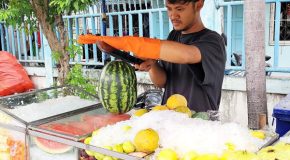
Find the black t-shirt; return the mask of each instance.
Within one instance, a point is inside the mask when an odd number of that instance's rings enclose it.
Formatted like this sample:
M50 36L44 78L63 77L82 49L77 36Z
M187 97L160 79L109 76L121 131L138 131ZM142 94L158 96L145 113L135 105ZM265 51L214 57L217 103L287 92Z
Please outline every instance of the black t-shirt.
M179 64L162 61L159 62L164 69L167 75L167 80L165 86L165 90L163 98L163 105L166 101L172 94L180 94L186 97L188 103L188 107L198 112L210 110L218 110L220 102L222 84L224 75L225 63L226 59L225 46L223 38L217 33L208 29L204 29L198 32L187 34L181 34L181 32L173 30L168 36L168 40L176 41L184 44L193 45L199 48L201 55L202 59L200 63L194 64Z

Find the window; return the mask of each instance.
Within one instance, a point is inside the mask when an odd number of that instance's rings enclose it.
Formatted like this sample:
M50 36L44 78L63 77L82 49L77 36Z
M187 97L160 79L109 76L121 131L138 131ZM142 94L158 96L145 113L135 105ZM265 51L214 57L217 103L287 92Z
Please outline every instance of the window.
M281 14L280 31L280 40L285 41L289 41L290 39L290 2L283 2L285 3L281 3Z
M281 2L280 22L280 33L279 37L280 41L280 44L285 44L289 45L290 43L290 2ZM272 45L274 43L274 39L275 21L275 4L272 4L271 7L271 18L270 23L271 21L270 28L270 41Z

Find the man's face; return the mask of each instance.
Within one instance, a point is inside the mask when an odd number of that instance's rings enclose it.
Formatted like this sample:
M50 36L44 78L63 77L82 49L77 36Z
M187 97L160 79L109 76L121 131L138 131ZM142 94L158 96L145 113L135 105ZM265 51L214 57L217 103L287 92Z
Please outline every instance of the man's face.
M195 22L197 18L196 16L197 11L195 9L193 2L183 3L178 3L172 4L167 1L166 4L168 15L172 23L175 30L184 31L185 31L191 28Z

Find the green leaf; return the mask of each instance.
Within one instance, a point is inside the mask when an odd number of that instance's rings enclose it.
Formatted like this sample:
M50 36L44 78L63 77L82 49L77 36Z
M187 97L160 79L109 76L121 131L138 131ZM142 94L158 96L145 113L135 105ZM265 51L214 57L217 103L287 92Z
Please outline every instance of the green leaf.
M76 0L73 4L73 5L75 9L75 10L79 10L79 5L77 1Z

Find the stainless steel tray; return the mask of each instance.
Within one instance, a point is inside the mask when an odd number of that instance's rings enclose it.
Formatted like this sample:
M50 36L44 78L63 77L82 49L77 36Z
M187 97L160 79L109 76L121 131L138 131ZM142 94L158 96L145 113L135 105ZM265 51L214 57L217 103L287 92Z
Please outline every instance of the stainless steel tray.
M36 90L29 92L8 96L0 98L0 110L4 112L18 121L26 125L50 118L57 117L65 115L71 115L76 110L80 110L89 106L96 105L98 102L97 97L86 92L80 88L68 86L64 86L60 87L53 87L44 89ZM70 99L77 102L79 99L87 103L71 105ZM66 98L66 101L64 101L60 98ZM65 106L69 105L71 106Z

